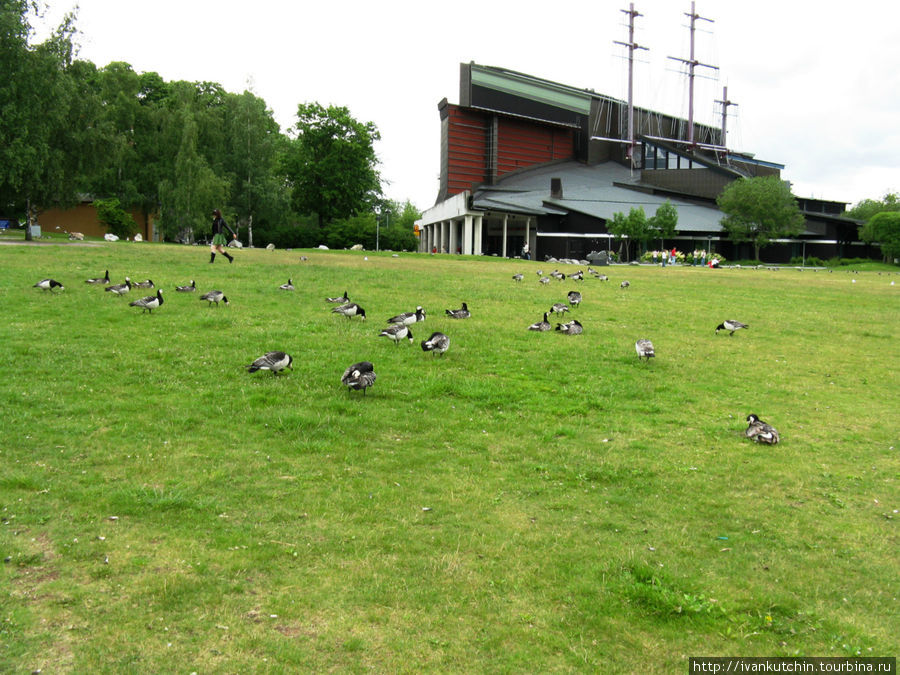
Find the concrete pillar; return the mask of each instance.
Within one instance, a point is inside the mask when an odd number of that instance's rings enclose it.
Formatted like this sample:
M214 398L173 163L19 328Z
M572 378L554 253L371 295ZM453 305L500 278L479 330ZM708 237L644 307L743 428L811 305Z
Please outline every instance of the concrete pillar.
M459 244L459 223L451 219L449 222L449 238L448 253L455 254Z
M472 253L473 216L468 214L464 216L462 228L462 239L461 250L462 254L469 255L473 254Z
M474 255L483 255L483 250L482 244L483 238L482 234L483 228L483 215L477 215L474 220L474 230L473 235L474 239L473 244L472 251Z

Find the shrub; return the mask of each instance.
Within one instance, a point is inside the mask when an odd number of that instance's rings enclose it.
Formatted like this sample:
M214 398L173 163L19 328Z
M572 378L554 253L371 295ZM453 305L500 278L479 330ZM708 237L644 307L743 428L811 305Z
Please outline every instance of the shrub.
M102 224L106 227L109 232L123 239L130 237L137 231L137 225L132 216L121 208L120 202L116 197L104 200L95 200L93 204L97 213L98 218Z

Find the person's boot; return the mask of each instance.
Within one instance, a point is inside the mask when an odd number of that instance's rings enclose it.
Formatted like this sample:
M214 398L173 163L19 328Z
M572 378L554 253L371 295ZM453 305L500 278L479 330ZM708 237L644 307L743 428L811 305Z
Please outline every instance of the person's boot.
M215 257L216 254L214 252L210 254L210 259L209 263L211 264L214 263Z
M229 254L226 252L223 253L223 254L229 261L229 263L233 263L234 258Z

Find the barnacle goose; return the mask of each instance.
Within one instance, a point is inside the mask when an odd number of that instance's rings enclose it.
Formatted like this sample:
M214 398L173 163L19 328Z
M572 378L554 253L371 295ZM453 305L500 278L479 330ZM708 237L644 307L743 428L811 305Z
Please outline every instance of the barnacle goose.
M426 312L421 306L418 306L414 312L406 312L390 317L386 322L393 324L411 325L417 322L424 321Z
M116 295L123 295L129 292L132 286L131 282L129 277L125 277L125 284L119 284L108 286L104 289L106 292L110 292Z
M104 277L95 278L87 279L85 283L92 284L100 284L104 285L109 284L110 281L108 269L107 271L106 269Z
M512 276L512 277L516 282L520 282L523 280L524 276L522 273L518 273Z
M584 274L583 270L580 270L576 272L569 275L567 276L574 281L583 281L584 275Z
M550 280L549 277L543 276L541 276L539 280L539 283L544 284L548 284Z
M460 309L453 309L455 310L447 309L445 310L445 314L451 318L456 319L464 319L470 317L470 313L467 306L467 302L462 302Z
M583 329L581 324L577 320L573 320L569 322L564 324L557 324L556 329L554 330L570 335L577 335L582 333Z
M33 285L33 287L36 287L46 291L47 290L53 291L56 287L64 291L64 286L59 282L53 279L47 278L40 281Z
M726 320L716 327L715 333L718 334L719 330L730 330L729 336L733 335L735 331L745 328L749 328L749 325L748 325L736 320Z
M249 374L261 370L268 370L277 375L278 373L286 368L292 369L292 357L288 354L282 351L270 351L252 362L247 367Z
M411 344L413 340L413 335L408 326L402 323L395 323L382 330L379 334L379 336L384 336L389 338L397 344L398 344L401 339L407 338Z
M650 358L655 357L655 351L652 342L648 339L640 339L635 342L635 348L639 358L639 360L643 357L649 361Z
M292 283L292 279L289 278L288 282L279 286L279 289L282 290L291 291L295 290L295 289Z
M163 304L162 289L157 289L156 295L143 297L129 303L130 306L139 307L144 311L152 312L153 309L157 308Z
M550 311L554 313L561 314L569 311L568 305L561 303L554 303L551 307Z
M366 314L365 310L357 304L348 302L333 308L331 312L345 316L349 319L354 316L358 316L363 320L365 320Z
M441 355L446 352L450 345L450 339L446 334L439 332L433 332L429 338L421 342L422 351L430 351L434 354Z
M569 292L567 297L570 305L577 307L582 301L582 294L579 292L574 290Z
M192 292L196 291L195 281L192 279L189 285L183 286L177 286L175 290L178 292Z
M338 303L345 304L349 302L349 297L345 289L343 296L337 297L327 297L325 302L334 303Z
M626 280L623 280L620 285L620 288L626 288L630 286L630 282Z
M543 332L551 330L551 324L547 320L547 313L545 312L543 316L543 320L532 324L528 328L528 330L537 331Z
M131 285L136 288L154 288L154 282L149 278L141 282L135 282Z
M199 299L200 301L206 300L210 307L214 302L218 309L219 302L224 302L225 306L229 304L229 301L222 291L218 290L212 290L202 295Z
M367 361L363 361L354 364L348 367L344 372L341 378L341 383L349 388L347 390L358 390L362 389L365 397L367 388L373 385L376 379L376 375L374 371L374 367L372 363Z
M756 442L773 445L778 443L780 439L778 431L775 428L761 420L754 413L747 416L748 427L745 431L745 436L752 439Z

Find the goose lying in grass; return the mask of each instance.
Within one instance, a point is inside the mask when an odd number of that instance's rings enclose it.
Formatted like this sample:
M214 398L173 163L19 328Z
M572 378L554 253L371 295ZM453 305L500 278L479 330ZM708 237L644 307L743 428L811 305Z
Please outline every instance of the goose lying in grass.
M356 303L346 303L331 309L332 313L336 313L345 316L349 319L354 316L358 316L364 321L366 317L366 311Z
M470 317L470 313L467 306L467 302L462 302L461 308L452 310L447 308L444 313L452 319L465 319Z
M730 331L729 336L733 335L735 331L749 327L748 325L743 323L736 320L726 320L718 326L715 331L716 335L721 330L726 330Z
M252 362L247 368L249 373L253 373L260 370L267 370L277 375L281 371L287 368L292 369L292 357L288 354L282 351L270 351Z
M367 361L362 361L354 364L348 367L344 372L341 378L341 383L349 388L347 390L363 390L365 396L367 388L373 386L376 379L376 375L374 371L374 367L372 363Z
M289 278L288 282L279 286L279 289L282 290L291 291L295 290L295 289L292 283L292 279Z
M780 439L778 431L773 427L760 419L754 413L747 416L748 427L745 431L745 436L754 440L760 443L773 445L778 443Z
M129 303L130 306L139 307L144 311L152 312L152 310L157 308L163 304L162 289L157 289L156 295L148 296L138 299Z
M400 324L408 326L418 322L424 321L426 317L426 311L420 306L418 306L414 312L405 312L391 317L386 321L391 324Z
M228 299L221 290L212 290L202 295L199 300L208 302L208 307L215 303L216 307L218 308L220 302L223 302L226 306L229 305Z
M554 330L570 335L577 335L583 333L583 327L577 320L573 320L564 324L557 324L556 329Z
M129 293L132 286L131 282L129 277L125 277L125 284L118 284L110 286L107 286L104 290L120 296Z
M345 304L349 302L349 297L345 289L343 296L337 297L327 297L326 302L332 303L336 303Z
M32 286L41 289L45 291L49 290L52 291L57 288L64 291L64 286L59 282L53 279L47 278L41 280Z
M648 339L638 339L635 344L635 348L639 358L645 358L649 361L650 358L655 357L655 351L652 342Z
M543 320L532 324L528 328L528 330L537 331L543 332L551 330L551 324L547 321L548 314L545 312L543 316Z
M155 288L154 283L151 279L147 279L140 282L132 282L132 286L136 288Z
M87 279L85 283L91 284L106 285L110 282L108 269L107 271L106 269L104 277L95 278Z
M431 351L434 356L436 354L442 356L445 351L446 352L450 345L450 338L445 334L441 332L434 332L428 339L421 342L422 351Z
M177 286L175 290L178 292L192 292L196 291L195 281L192 279L189 285L184 286Z
M400 340L407 338L411 344L413 340L413 335L409 328L406 324L398 323L390 325L379 333L379 336L384 336L394 341L395 345L399 343Z

